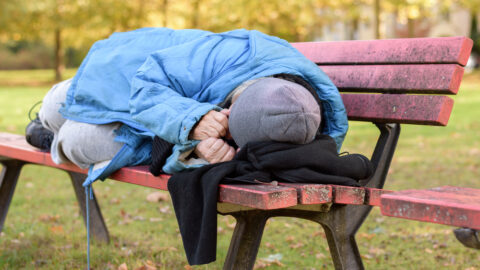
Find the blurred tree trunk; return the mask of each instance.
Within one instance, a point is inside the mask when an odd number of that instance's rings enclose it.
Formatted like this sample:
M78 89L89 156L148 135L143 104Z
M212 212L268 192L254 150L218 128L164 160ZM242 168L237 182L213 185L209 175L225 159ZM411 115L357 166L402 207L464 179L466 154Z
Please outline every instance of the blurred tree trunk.
M471 11L471 21L470 34L470 38L474 41L473 50L474 52L479 53L480 53L480 43L479 45L480 39L480 33L478 27L478 23L477 14L475 10L473 8Z
M408 18L407 21L408 37L411 38L415 37L415 20L411 18Z
M167 27L168 19L168 0L163 0L162 10L163 16L163 26L166 27Z
M64 66L63 60L62 43L62 39L61 34L62 36L62 31L60 28L56 28L54 32L55 44L54 50L55 60L55 67L54 65L55 72L55 80L58 81L62 80L62 75L65 67Z
M200 4L201 0L194 0L192 4L192 11L191 24L191 28L198 28L199 26L199 20L200 12L199 7L200 9Z
M380 39L380 0L374 0L374 16L375 34L375 39Z

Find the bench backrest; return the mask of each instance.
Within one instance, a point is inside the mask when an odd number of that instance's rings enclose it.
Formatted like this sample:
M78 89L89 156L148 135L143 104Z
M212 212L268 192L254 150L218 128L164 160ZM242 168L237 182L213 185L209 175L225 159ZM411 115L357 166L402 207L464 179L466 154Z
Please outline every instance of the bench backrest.
M399 123L433 125L447 125L453 105L453 99L437 94L457 94L463 74L473 43L470 39L463 37L448 37L446 38L427 38L361 41L319 42L293 43L294 47L319 66L331 79L342 93L342 97L350 120L370 121L380 123ZM371 94L359 94L355 92L366 92Z

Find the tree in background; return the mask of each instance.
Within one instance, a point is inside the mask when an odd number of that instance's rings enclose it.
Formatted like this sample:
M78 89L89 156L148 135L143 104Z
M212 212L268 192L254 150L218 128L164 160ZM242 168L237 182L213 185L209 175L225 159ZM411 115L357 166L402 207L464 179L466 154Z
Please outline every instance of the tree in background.
M470 37L474 42L474 45L472 51L477 52L475 53L480 54L480 30L479 26L478 17L477 17L480 12L480 1L478 0L457 0L457 2L461 5L468 9L469 9L471 16Z
M74 48L86 52L94 41L108 37L112 32L132 30L144 26L181 28L198 28L218 32L239 28L256 29L269 34L278 36L289 41L307 41L320 37L324 28L339 23L347 26L348 32L345 38L355 39L359 23L367 20L374 25L375 38L382 38L381 28L382 16L388 13L393 13L406 24L406 35L411 37L422 35L420 26L423 18L430 16L432 7L439 4L446 6L450 3L457 2L470 10L474 15L479 12L479 0L340 0L333 1L325 0L265 0L259 1L247 0L77 0L0 0L0 43L8 40L42 42L51 47L55 61L54 67L57 81L62 78L65 50L71 58L75 53ZM363 13L366 9L373 10L373 18ZM478 39L478 31L472 31L472 39ZM477 26L474 16L472 16L472 30Z

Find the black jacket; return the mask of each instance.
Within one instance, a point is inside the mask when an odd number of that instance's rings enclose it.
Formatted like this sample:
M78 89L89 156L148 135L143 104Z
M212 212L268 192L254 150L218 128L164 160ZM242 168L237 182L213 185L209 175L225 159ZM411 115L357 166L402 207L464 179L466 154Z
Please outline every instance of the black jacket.
M223 183L233 184L256 183L254 180L269 182L273 180L294 183L310 183L358 186L357 180L366 179L372 174L373 170L371 163L366 157L356 154L343 156L339 156L336 150L336 145L333 139L326 135L320 135L310 144L301 145L273 142L258 142L248 143L235 157L233 161L209 165L190 171L173 174L168 183L168 189L171 195L182 238L188 261L192 265L209 263L215 260L216 254L217 219L216 206L218 195L218 184Z

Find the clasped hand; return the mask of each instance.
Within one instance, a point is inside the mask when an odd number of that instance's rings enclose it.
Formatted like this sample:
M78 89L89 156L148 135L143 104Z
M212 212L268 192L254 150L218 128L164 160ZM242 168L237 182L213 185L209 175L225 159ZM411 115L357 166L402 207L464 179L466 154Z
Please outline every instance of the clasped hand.
M195 147L194 153L199 157L211 163L223 162L232 160L235 154L235 149L222 139L222 137L226 136L228 131L228 118L230 111L225 109L219 112L213 110L204 115L195 127L190 135L191 139L200 140L202 141Z

